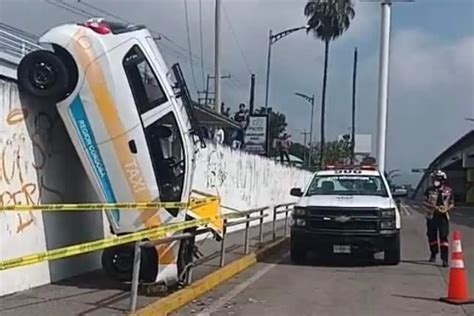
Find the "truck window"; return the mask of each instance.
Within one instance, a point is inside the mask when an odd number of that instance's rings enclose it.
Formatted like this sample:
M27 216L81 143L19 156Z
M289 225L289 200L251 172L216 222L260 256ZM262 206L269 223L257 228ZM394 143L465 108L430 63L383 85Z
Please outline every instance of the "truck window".
M168 101L167 98L161 85L157 77L141 49L136 45L125 55L123 62L123 66L125 70L132 93L134 97L139 114L143 114L148 111Z
M359 175L355 176L349 175L329 175L327 176L317 176L313 179L306 195L310 196L313 195L363 195L389 197L381 176L369 176Z
M160 200L165 202L174 201L181 201L181 197L184 183L185 162L183 142L178 127L177 122L172 112L170 112L152 124L145 128L145 132L150 153L154 168L155 174L159 188L160 196ZM167 209L175 215L178 210Z

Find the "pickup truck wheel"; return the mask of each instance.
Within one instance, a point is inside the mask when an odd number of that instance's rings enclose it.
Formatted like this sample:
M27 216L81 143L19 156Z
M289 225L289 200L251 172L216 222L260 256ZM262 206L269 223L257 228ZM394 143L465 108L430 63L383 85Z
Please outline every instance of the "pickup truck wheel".
M388 242L387 243L386 248L384 251L384 260L385 264L390 265L398 265L400 261L401 257L401 252L400 233L399 233Z
M292 262L296 264L300 264L304 262L306 258L306 249L300 245L295 244L297 243L291 242L290 252L291 260Z

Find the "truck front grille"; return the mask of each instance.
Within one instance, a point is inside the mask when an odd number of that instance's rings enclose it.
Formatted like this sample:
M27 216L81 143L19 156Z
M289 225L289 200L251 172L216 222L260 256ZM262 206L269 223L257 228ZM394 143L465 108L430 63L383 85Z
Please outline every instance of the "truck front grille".
M347 232L353 231L356 232L374 232L378 230L379 224L379 210L376 208L342 208L328 207L322 208L307 208L307 228L311 230L325 230Z

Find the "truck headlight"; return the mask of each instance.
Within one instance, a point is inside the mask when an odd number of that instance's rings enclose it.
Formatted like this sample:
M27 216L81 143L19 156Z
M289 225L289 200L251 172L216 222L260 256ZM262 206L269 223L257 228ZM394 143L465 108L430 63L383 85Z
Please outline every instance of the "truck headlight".
M295 207L293 211L293 215L300 216L304 216L305 214L305 209L303 208L299 208Z
M304 226L306 225L306 221L303 219L296 219L295 222L295 226Z
M383 209L385 210L381 210L381 217L384 218L394 218L395 216L395 209Z
M394 229L395 227L395 221L391 220L385 220L381 221L380 225L380 229Z

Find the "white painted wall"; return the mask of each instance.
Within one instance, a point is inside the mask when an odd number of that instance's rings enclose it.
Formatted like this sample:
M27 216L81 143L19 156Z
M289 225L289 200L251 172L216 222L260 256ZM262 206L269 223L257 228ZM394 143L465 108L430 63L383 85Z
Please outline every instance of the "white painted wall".
M0 79L0 203L6 205L15 204L96 202L97 198L85 174L54 106L49 104L42 104L29 100L19 100L16 84ZM296 186L303 187L311 174L307 172L282 166L274 161L211 143L198 153L193 188L200 191L218 195L222 198L222 205L241 210L295 201L289 194L290 188ZM108 233L108 226L103 215L98 212L70 213L65 214L42 212L0 212L0 261L11 258L101 238ZM99 252L77 257L29 266L0 272L0 296L19 291L82 273L100 267Z

